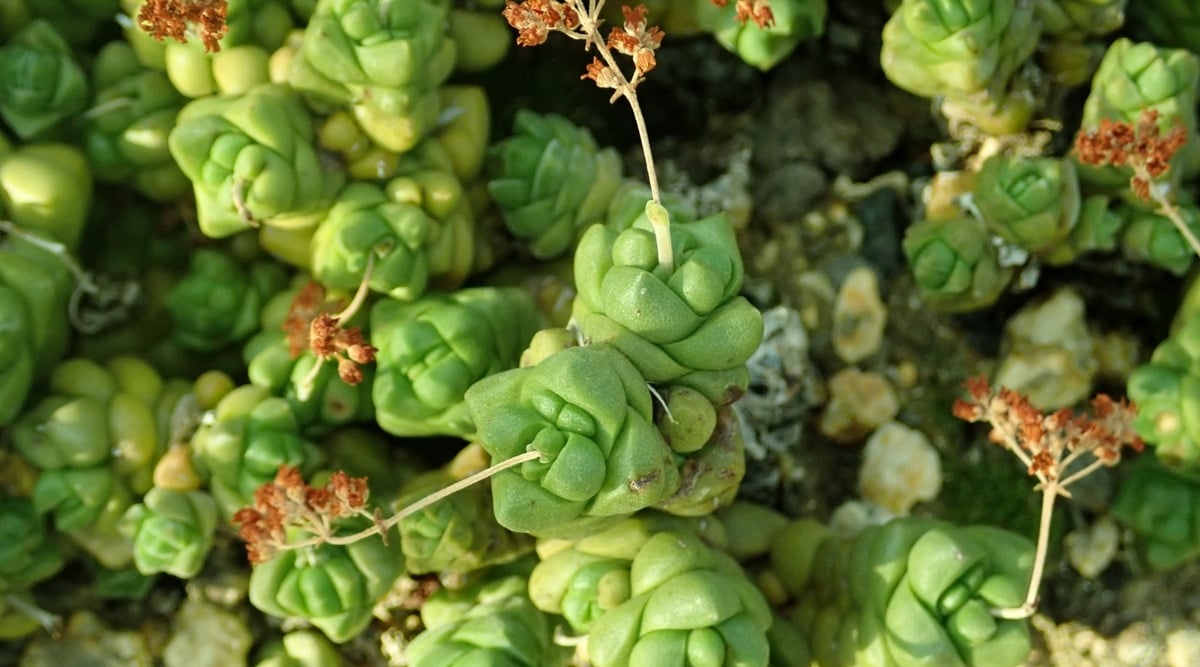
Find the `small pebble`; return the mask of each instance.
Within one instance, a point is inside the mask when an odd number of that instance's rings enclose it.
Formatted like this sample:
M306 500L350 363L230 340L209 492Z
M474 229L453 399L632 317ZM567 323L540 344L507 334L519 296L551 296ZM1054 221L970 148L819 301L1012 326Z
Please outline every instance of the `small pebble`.
M1084 302L1077 292L1067 287L1056 291L1050 298L1022 309L1006 323L1003 347L1006 352L994 379L996 385L1007 387L1026 395L1034 406L1041 410L1051 410L1073 405L1091 396L1093 380L1099 367L1085 317Z
M864 446L863 459L859 472L860 490L863 498L897 515L906 515L917 502L932 500L939 494L942 482L942 472L938 452L923 433L893 420L876 430Z
M867 266L854 268L845 278L838 291L833 310L832 340L835 353L844 362L849 364L856 363L874 354L880 349L887 320L887 310L880 298L878 280L874 271Z
M174 618L173 634L163 652L163 662L166 667L225 667L245 664L253 641L251 634L237 615L211 603L200 600L188 599Z
M835 373L828 381L830 398L822 415L819 428L823 434L838 442L845 443L857 442L879 427L895 418L899 410L899 402L895 391L884 376L875 372L865 372L850 366Z
M1120 532L1116 524L1107 517L1102 517L1090 525L1074 530L1065 536L1065 546L1069 561L1079 574L1088 579L1094 579L1111 564L1117 553L1120 540Z

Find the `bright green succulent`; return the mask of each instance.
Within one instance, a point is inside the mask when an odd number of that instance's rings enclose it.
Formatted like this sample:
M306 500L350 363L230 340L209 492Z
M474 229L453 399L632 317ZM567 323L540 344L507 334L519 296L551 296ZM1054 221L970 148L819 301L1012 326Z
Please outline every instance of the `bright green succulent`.
M199 573L212 546L214 536L219 522L217 506L211 496L202 491L181 492L158 487L154 487L147 492L141 502L130 507L122 518L121 531L133 541L133 559L138 572L147 575L163 572L185 580Z
M1081 202L1078 182L1072 162L1056 158L1034 158L997 154L987 159L980 169L972 201L988 228L1002 238L1034 253L1043 252L1063 241L1071 232L1078 220Z
M1126 220L1120 236L1121 248L1126 256L1164 269L1178 276L1183 276L1194 264L1195 252L1189 242L1170 219L1157 213L1125 205L1119 212ZM1192 203L1181 203L1176 206L1180 216L1194 236L1200 233L1200 210Z
M397 526L408 572L415 574L435 573L442 576L472 572L490 565L511 561L531 551L534 543L528 536L506 530L497 523L492 512L492 494L487 484L475 484L401 520ZM405 484L394 506L401 508L437 491L486 466L486 455L476 446L469 446L450 464L441 469L420 475ZM463 465L470 461L476 465Z
M915 223L906 230L902 246L918 289L924 302L934 308L952 312L980 309L992 304L1012 281L1012 268L1001 266L996 248L984 224L973 217L959 218L927 220Z
M218 239L261 224L292 228L309 227L322 218L345 179L340 167L330 166L319 157L314 141L312 119L297 93L283 85L262 84L241 95L204 97L192 101L182 109L167 141L172 155L193 184L199 226L204 234Z
M293 88L333 108L347 108L374 142L391 151L407 151L434 128L438 120L439 104L437 88L451 74L455 60L455 44L447 35L449 0L415 0L392 2L385 0L322 0L309 20L299 52L287 79Z
M76 251L82 237L93 195L92 172L82 151L71 145L55 143L31 143L15 148L0 134L0 215L24 231L65 244L68 251Z
M1033 562L1033 545L1019 535L987 526L956 526L944 522L904 516L881 526L872 526L849 538L838 537L811 519L793 522L776 534L771 563L776 574L797 604L787 615L808 637L816 664L822 667L859 666L887 667L922 664L967 667L1011 667L1023 663L1031 649L1028 621L993 617L990 609L1020 606L1024 598Z
M707 546L696 536L685 533L662 532L654 535L642 545L630 564L629 575L630 598L600 616L588 634L588 654L594 667L671 664L768 666L769 652L766 634L772 622L772 613L764 597L731 557Z
M1139 550L1148 565L1157 570L1169 570L1195 560L1200 554L1200 480L1193 470L1173 470L1159 463L1153 455L1143 455L1120 482L1111 510L1113 518L1137 534Z
M885 26L880 60L886 75L896 86L923 97L946 99L942 111L953 119L966 118L993 134L1017 133L1025 127L1033 112L1033 98L1016 79L1016 74L1033 53L1038 43L1040 28L1031 2L1024 0L903 0Z
M676 491L679 481L673 454L653 425L651 400L646 381L622 354L606 344L563 349L532 367L501 372L476 382L466 393L467 408L477 428L477 438L496 463L533 450L542 456L492 477L496 520L510 530L540 534L580 533L662 501Z
M69 45L53 25L43 20L35 20L10 37L0 48L0 116L20 138L29 139L47 134L66 120L82 111L88 102L88 83L86 74L76 61Z
M799 43L820 36L824 31L827 11L826 0L778 0L769 4L773 19L770 25L757 25L753 17L744 21L735 20L735 3L725 3L724 7L719 7L710 0L695 0L696 20L704 30L712 33L720 44L730 51L737 54L743 61L764 71L771 69L790 54Z
M0 247L0 425L7 425L18 415L36 379L45 375L65 352L69 341L69 328L66 311L74 285L74 279L62 261L44 250L24 241L8 239Z
M268 614L283 618L298 617L308 621L336 643L344 643L361 633L371 623L373 607L390 589L403 570L404 562L398 541L372 537L345 545L324 544L308 548L285 550L253 568L249 583L249 600L256 608ZM351 532L366 525L366 520L356 519L342 521Z
M287 276L281 265L271 260L259 260L245 268L229 255L218 250L199 248L191 254L189 272L166 294L165 305L174 323L172 335L183 347L200 352L213 351L243 341L258 329L259 312L266 300L283 289Z
M1124 25L1128 0L1035 0L1035 9L1043 31L1046 35L1065 36L1074 38L1103 35L1119 29ZM1143 3L1133 2L1135 6Z
M1148 362L1136 368L1127 378L1127 393L1138 408L1133 426L1141 438L1154 447L1160 459L1184 467L1194 467L1200 460L1200 417L1194 409L1200 396L1200 316L1190 314L1178 322L1177 328L1161 343L1156 347Z
M269 644L258 654L258 660L253 667L341 667L345 664L342 657L335 646L321 633L308 630L294 630L286 634L277 641Z
M497 578L485 579L457 592L444 588L433 594L423 606L421 615L426 629L406 647L406 656L411 667L452 667L456 665L475 665L481 667L554 667L567 665L570 651L555 642L553 623L550 617L533 606L528 597L526 579L518 574Z
M607 206L621 183L622 169L619 154L612 148L600 149L590 133L564 117L555 114L541 115L522 109L515 117L512 135L491 147L488 190L501 211L508 229L516 238L525 242L534 258L549 259L563 254L574 244L581 232L594 223L603 222Z
M658 424L669 446L682 457L677 464L681 479L678 491L654 507L681 516L704 516L733 502L746 472L745 451L741 420L731 406L722 406L713 414L711 423L707 421L711 405L699 392L685 388L670 388L667 400L671 413L659 417ZM696 431L684 433L690 427L698 427L701 433L707 431L707 436L700 442ZM680 394L692 396L690 401L680 401Z
M319 461L319 454L314 445L302 437L296 417L286 399L273 396L265 389L252 385L243 385L226 394L215 407L212 419L201 425L190 440L195 463L208 477L208 488L216 500L224 517L230 517L239 508L251 505L256 488L273 480L282 465L291 465L304 471L313 469Z
M1165 133L1178 125L1185 129L1188 141L1173 157L1163 180L1176 189L1182 181L1200 173L1200 140L1197 136L1196 102L1200 76L1200 57L1188 50L1163 48L1151 43L1136 43L1126 38L1119 38L1108 47L1092 80L1090 94L1085 102L1081 124L1084 129L1095 129L1103 119L1136 124L1144 111L1151 110L1158 112L1157 124ZM1125 194L1133 204L1148 207L1129 193L1130 167L1098 166L1079 164L1079 176L1083 183L1106 187Z
M601 224L590 227L576 249L574 264L578 292L572 314L584 336L592 342L605 342L620 350L649 382L691 386L719 406L736 399L744 391L748 378L744 363L757 348L762 338L762 316L739 292L742 285L743 267L736 239L724 215L718 215L687 223L671 224L674 266L669 272L659 265L654 235L647 220L618 233Z
M373 389L376 420L386 432L403 436L443 435L462 436L475 431L463 395L477 380L517 366L521 352L528 344L539 324L537 309L528 293L518 288L477 287L440 295L431 295L411 304L385 298L371 307L371 343L376 346L376 372Z

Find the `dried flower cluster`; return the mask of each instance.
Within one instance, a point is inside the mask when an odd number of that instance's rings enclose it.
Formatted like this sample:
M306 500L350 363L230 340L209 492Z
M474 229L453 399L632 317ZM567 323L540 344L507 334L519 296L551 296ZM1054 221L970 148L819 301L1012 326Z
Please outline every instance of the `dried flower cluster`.
M1037 478L1042 495L1042 507L1037 545L1026 599L1019 607L989 610L994 616L1002 618L1027 618L1036 611L1041 578L1048 550L1049 532L1054 503L1059 495L1070 497L1067 487L1102 467L1118 464L1125 446L1140 452L1144 445L1132 426L1137 411L1134 405L1124 400L1115 401L1103 393L1092 400L1092 415L1076 413L1066 408L1044 415L1020 393L1004 387L992 388L985 377L969 378L964 384L968 397L955 400L953 407L954 416L969 422L988 422L992 428L988 438L1016 455L1026 466L1029 474Z
M290 306L282 328L286 335L290 353L293 358L298 357L304 350L311 350L321 362L332 360L337 361L339 377L347 384L356 385L362 381L363 375L360 365L373 362L377 349L368 343L359 327L343 327L339 324L348 316L331 313L341 304L327 301L324 288L318 283L310 281L297 294Z
M1139 197L1147 201L1151 200L1150 184L1168 171L1172 157L1187 141L1186 129L1177 123L1164 137L1158 125L1158 110L1148 109L1142 112L1136 124L1124 121L1102 120L1096 130L1082 131L1076 136L1075 150L1081 162L1093 165L1130 166L1134 172L1130 185L1132 191Z
M233 516L232 523L239 526L239 534L245 542L249 561L253 564L266 562L280 551L304 546L306 542L288 543L288 528L297 528L315 537L318 542L327 541L334 531L332 523L336 519L354 516L364 516L374 521L378 518L365 510L369 492L366 478L353 478L340 471L333 473L328 483L319 489L308 485L297 468L285 465L279 469L273 482L264 485L255 490L253 506L241 508Z
M1053 482L1060 488L1081 477L1080 473L1093 471L1095 465L1113 466L1120 461L1122 450L1126 445L1140 452L1144 444L1131 426L1137 410L1126 400L1116 401L1104 394L1097 395L1092 402L1093 415L1080 414L1064 408L1045 415L1032 405L1026 397L1016 391L1002 387L992 389L985 377L970 378L965 385L969 397L954 401L953 412L955 416L969 422L988 422L992 427L989 439L1014 453L1026 464L1029 474L1036 476L1044 484ZM1088 466L1063 479L1066 469L1086 452L1095 458Z
M774 25L774 17L770 5L770 0L736 0L735 8L737 21L742 24L752 19L759 28L766 28ZM728 5L728 0L711 0L713 4L722 8Z
M138 12L137 25L156 39L172 38L181 43L186 43L190 25L195 25L195 31L207 52L216 52L220 50L219 40L229 31L226 21L228 7L226 0L147 0Z

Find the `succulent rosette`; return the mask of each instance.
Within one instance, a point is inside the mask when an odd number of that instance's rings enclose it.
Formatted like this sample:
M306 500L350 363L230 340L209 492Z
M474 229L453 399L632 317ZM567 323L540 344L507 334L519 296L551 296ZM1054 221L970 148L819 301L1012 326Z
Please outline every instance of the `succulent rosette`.
M990 609L1016 607L1023 602L1033 562L1033 545L1021 536L1000 529L977 525L961 527L938 521L904 516L881 526L872 526L849 538L836 537L816 521L796 521L777 532L771 554L773 569L797 604L787 615L808 636L815 662L822 667L858 665L893 666L923 664L993 667L1021 665L1031 651L1027 621L994 617Z
M371 421L374 413L371 391L375 370L375 365L361 365L362 381L354 385L343 382L339 375L337 364L326 363L310 377L316 358L309 349L294 349L296 335L308 333L309 321L296 321L292 312L311 296L311 290L321 291L302 274L290 287L269 298L261 309L259 331L247 341L242 353L250 383L286 399L303 431L311 434L320 433L337 426ZM323 296L311 304L319 310L335 312L343 307L344 301L331 301ZM366 319L361 311L347 322L347 326L360 326ZM306 396L301 396L301 384L308 387Z
M65 244L70 251L76 250L82 236L93 194L92 174L85 156L78 148L66 144L50 143L28 144L15 148L0 134L0 214L23 230Z
M631 597L630 566L637 554L651 537L660 532L699 533L699 525L688 520L657 512L641 512L601 531L572 540L558 539L540 539L537 546L539 560L529 577L529 597L538 608L548 613L561 615L577 633L587 634L599 618Z
M1138 538L1138 549L1147 565L1157 570L1169 570L1194 560L1200 553L1200 480L1193 471L1174 470L1163 465L1152 455L1143 455L1121 481L1111 509L1112 515L1118 522L1132 530Z
M1063 241L1043 253L1042 258L1048 264L1057 266L1069 263L1084 253L1110 251L1117 247L1120 234L1125 223L1124 217L1111 206L1113 200L1109 196L1097 194L1084 198L1081 203L1077 222Z
M556 257L570 249L582 231L594 223L603 222L610 201L621 183L622 169L619 154L612 148L600 149L590 133L564 117L553 114L541 115L525 110L517 111L511 136L495 144L490 150L488 191L501 210L508 230L518 239L524 241L534 257L545 259Z
M82 111L88 102L88 82L85 72L75 60L71 48L56 28L46 20L35 20L8 38L0 48L0 115L15 134L23 139L31 139L49 133L66 119Z
M496 463L533 450L542 456L492 477L496 521L510 530L540 534L581 533L659 502L677 490L679 479L672 452L653 425L651 400L646 381L622 354L606 344L567 348L548 357L535 366L504 371L478 381L465 393L469 413L478 430L475 436Z
M1195 252L1188 241L1170 219L1158 213L1126 205L1118 212L1126 218L1120 238L1122 251L1129 258L1156 266L1179 276L1185 275L1195 262ZM1192 203L1180 203L1177 207L1181 219L1194 235L1200 234L1200 210Z
M744 390L749 378L744 364L762 340L762 316L747 299L738 295L743 279L743 266L733 231L722 214L691 222L670 225L675 264L670 272L659 266L654 235L647 220L618 233L603 225L595 225L585 233L576 250L574 265L578 292L572 314L584 336L591 341L609 343L628 358L648 382L691 386L717 405L733 402Z
M282 266L270 260L258 260L245 268L229 255L218 250L200 248L192 253L188 272L165 296L165 306L173 321L172 336L184 347L197 351L213 351L244 340L258 329L259 312L269 298L283 289L287 278Z
M346 664L337 649L322 633L309 630L293 630L274 642L267 644L258 654L258 661L253 663L253 667L341 667Z
M110 42L99 53L93 67L93 83L97 89L92 104L93 112L84 116L84 147L97 179L109 183L131 183L139 193L159 202L179 201L187 194L191 185L171 156L167 143L169 132L174 126L176 116L186 101L171 85L164 73L142 66L131 48L126 42Z
M1161 131L1166 132L1178 125L1186 129L1187 143L1172 157L1165 181L1177 188L1181 182L1200 173L1200 140L1197 136L1196 104L1198 87L1200 83L1200 57L1188 50L1163 48L1151 43L1136 43L1126 38L1119 38L1109 45L1092 80L1090 92L1084 106L1081 124L1084 129L1095 129L1103 119L1136 124L1144 111L1151 110L1158 112L1157 121ZM1079 177L1086 184L1108 187L1125 195L1132 172L1129 167L1097 166L1079 164ZM1129 194L1127 198L1136 205L1149 206Z
M987 159L980 169L972 201L989 229L1004 239L1034 253L1043 252L1063 241L1071 232L1078 220L1081 200L1073 162L1056 158L1035 158L997 154Z
M1165 340L1156 347L1148 362L1138 367L1129 375L1126 386L1129 397L1139 407L1133 425L1141 439L1154 447L1159 458L1168 464L1191 468L1200 460L1200 415L1196 409L1200 395L1200 376L1196 372L1200 358L1200 316L1190 314L1179 322L1176 330Z
M305 619L336 643L344 643L364 631L372 620L372 609L403 572L404 562L398 541L373 537L344 545L323 544L309 548L284 550L252 569L249 584L249 600L254 607L276 617ZM350 532L367 526L364 519L348 519L341 522Z
M457 592L442 587L423 604L421 615L426 629L406 647L406 656L411 667L451 667L455 665L478 665L482 667L554 667L568 664L571 651L555 643L553 620L534 606L528 599L526 578L516 575L486 578Z
M469 573L495 564L511 561L533 550L533 541L528 536L506 530L497 523L492 512L492 498L489 486L477 483L401 520L397 526L408 572L415 574L436 573L440 575ZM486 455L477 445L468 445L448 466L418 476L406 483L394 505L404 507L465 477L486 467Z
M241 95L204 97L191 102L182 109L168 139L169 150L186 176L192 180L201 232L218 239L261 224L293 228L310 226L323 217L345 177L341 170L322 161L315 149L311 116L298 95L285 85L262 84Z
M13 443L17 451L42 472L35 487L35 498L39 495L38 487L54 485L54 492L47 490L43 497L67 501L63 493L78 494L82 505L98 512L105 488L130 485L140 493L149 488L153 465L165 446L167 437L165 419L179 397L149 364L135 357L120 356L104 364L78 357L63 361L54 368L49 380L50 393L17 419L12 428ZM93 486L64 483L67 478L80 475L97 479ZM88 513L83 513L70 520L71 528L87 524Z
M373 392L376 420L385 431L400 436L448 435L463 436L475 431L463 396L477 380L517 366L520 356L540 324L536 306L527 292L518 288L479 287L426 297L412 304L382 299L371 308L372 343L377 347Z
M597 667L666 664L752 665L767 666L769 652L766 634L772 622L772 613L764 597L730 556L705 545L698 537L685 533L662 532L650 537L631 561L629 573L630 598L603 614L592 627L588 635L587 650L591 663Z
M26 589L55 575L66 561L57 546L49 538L44 519L29 499L0 495L0 597Z
M430 279L430 266L426 250L440 230L440 223L420 206L410 202L392 200L381 187L366 183L351 183L338 196L327 217L318 227L312 241L313 256L311 266L315 279L333 289L353 289L363 279L368 263L373 262L368 285L372 290L400 300L414 300L423 293Z
M997 250L986 227L981 221L968 217L925 220L911 225L906 231L902 246L923 301L934 308L951 312L975 310L991 305L1003 292L1012 278L1012 269L1000 265Z
M219 522L217 506L211 496L202 491L182 492L154 486L147 492L141 502L130 507L122 517L120 530L133 541L133 560L138 571L145 575L163 572L184 579L190 578L199 573L212 546L214 536Z
M1124 25L1128 0L1035 0L1035 11L1045 34L1075 38L1104 35L1119 29Z
M945 98L944 112L952 118L963 117L977 124L989 133L1014 133L1022 130L1032 114L1033 98L1014 82L1015 74L1034 52L1040 36L1040 25L1036 18L1032 3L1025 0L904 0L885 25L880 60L887 78L903 89L926 98Z
M46 374L66 350L69 339L69 326L66 315L67 306L74 287L73 277L61 260L40 248L23 241L10 239L0 245L0 425L9 424L17 415L37 378Z
M333 107L347 107L367 135L380 146L392 151L409 150L436 125L440 105L437 88L452 72L455 60L455 44L447 35L449 0L411 0L407 2L389 2L385 0L321 0L305 30L302 43L287 80L296 90Z
M758 26L754 20L739 21L735 19L735 3L724 3L724 7L719 7L710 1L695 2L696 20L700 27L713 34L720 44L737 55L745 62L764 71L771 69L790 54L798 44L823 34L827 11L826 0L784 0L770 3L773 22L769 25Z
M273 396L266 389L252 385L243 385L226 394L215 407L212 419L202 424L191 439L193 458L197 465L208 478L207 484L224 517L231 517L237 509L251 504L255 489L273 480L279 468L285 464L309 471L319 462L319 452L314 445L301 436L296 418L286 399Z

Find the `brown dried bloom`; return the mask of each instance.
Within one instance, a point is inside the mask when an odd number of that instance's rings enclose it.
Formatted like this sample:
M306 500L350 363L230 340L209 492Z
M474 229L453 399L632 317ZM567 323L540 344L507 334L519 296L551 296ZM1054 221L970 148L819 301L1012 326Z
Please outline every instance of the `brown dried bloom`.
M239 527L239 534L246 543L248 560L253 564L266 562L280 551L295 548L301 545L288 543L288 528L297 528L312 535L318 544L332 536L332 521L339 518L367 514L366 505L369 494L366 478L352 478L341 471L335 472L324 487L315 488L308 485L296 467L284 465L280 467L274 480L256 489L252 506L239 509L232 518L232 523Z
M309 330L312 322L320 313L329 313L341 308L341 303L326 301L326 292L324 287L315 281L309 281L297 293L293 299L281 328L287 336L290 356L296 358L309 348Z
M1020 393L1003 387L992 389L984 377L974 377L965 382L967 398L956 399L953 408L954 416L969 422L988 422L992 428L988 439L1012 451L1026 464L1028 471L1043 483L1054 482L1061 488L1089 473L1101 465L1114 466L1120 459L1122 448L1126 446L1140 452L1144 444L1131 426L1137 411L1134 405L1124 400L1118 402L1103 394L1093 398L1091 415L1075 413L1065 408L1046 415L1040 412ZM1078 471L1066 471L1085 452L1095 458ZM1060 480L1065 472L1070 476Z
M517 44L521 46L536 46L545 42L551 30L566 32L573 30L579 25L579 17L575 10L566 3L552 0L525 0L520 3L508 0L502 14L509 25L518 31Z
M737 21L744 25L747 21L752 19L759 28L766 28L774 25L774 19L769 0L737 0L735 8ZM722 8L728 5L728 0L711 0L714 5Z
M1081 162L1093 165L1129 166L1135 171L1130 182L1131 190L1139 197L1147 201L1151 200L1150 187L1152 181L1162 176L1169 170L1172 157L1187 141L1186 129L1177 122L1164 137L1157 123L1159 114L1154 108L1142 111L1136 124L1124 121L1101 120L1097 129L1087 131L1081 130L1076 138L1075 150Z
M157 40L171 38L181 43L187 43L189 24L196 26L196 32L207 52L216 52L220 50L219 40L229 31L226 19L228 9L226 0L147 0L137 15L137 25Z
M375 358L376 348L367 343L359 327L341 327L337 318L327 313L320 313L312 320L309 331L309 347L320 361L333 360L337 362L339 375L345 383L356 386L364 377L358 365L373 362Z
M624 28L612 28L606 45L613 50L632 57L637 71L641 76L653 69L656 64L654 52L660 46L665 33L656 26L646 26L646 8L643 4L633 8L626 6L621 7L624 17ZM591 73L589 67L589 79Z

